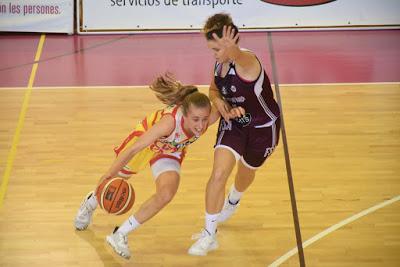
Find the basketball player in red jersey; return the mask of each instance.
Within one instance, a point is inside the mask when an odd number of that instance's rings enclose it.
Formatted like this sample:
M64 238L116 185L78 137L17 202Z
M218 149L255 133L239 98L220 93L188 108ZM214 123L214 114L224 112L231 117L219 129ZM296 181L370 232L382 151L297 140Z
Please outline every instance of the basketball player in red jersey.
M215 147L212 173L206 188L206 209L204 230L197 236L198 240L190 247L188 254L205 256L209 251L217 249L218 245L216 237L217 224L226 221L234 213L238 206L243 192L250 186L254 179L256 171L272 153L278 143L280 126L280 109L274 98L269 79L260 62L254 53L239 47L239 36L238 29L233 23L229 14L219 13L208 18L203 29L207 42L208 47L213 53L216 60L209 89L209 97L222 116L220 120ZM236 163L238 168L234 183L224 201L226 182ZM230 120L229 116L231 108L242 107L245 111L245 116Z
M208 126L216 121L220 116L218 111L212 108L208 96L199 92L195 86L184 86L170 75L165 75L157 78L150 87L161 101L168 106L151 114L138 124L135 129L115 151L118 156L108 171L104 174L99 183L105 179L119 176L127 179L132 175L138 172L150 164L156 186L156 193L143 203L135 214L130 216L121 226L116 228L112 234L108 235L106 239L108 243L120 256L129 259L131 255L128 245L127 235L142 224L154 216L172 200L177 191L180 178L180 170L187 146L196 141L206 130ZM85 198L78 211L74 222L76 230L85 230L90 223L94 211L98 205L95 194L91 191ZM242 113L242 108L232 109L232 118Z

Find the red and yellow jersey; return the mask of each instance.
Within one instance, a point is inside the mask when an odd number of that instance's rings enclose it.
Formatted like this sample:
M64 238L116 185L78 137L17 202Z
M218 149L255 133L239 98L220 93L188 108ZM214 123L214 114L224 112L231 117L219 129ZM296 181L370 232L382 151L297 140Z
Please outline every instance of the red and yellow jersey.
M199 137L186 132L183 126L184 124L184 117L180 106L173 105L157 111L147 116L140 122L136 125L135 129L124 141L120 146L115 148L114 150L117 155L135 142L139 136L155 125L164 116L169 115L173 116L175 125L173 132L168 136L162 137L157 140L147 148L135 155L128 165L135 172L136 172L143 168L148 163L152 164L157 160L161 158L173 158L182 163L186 150L186 147L197 140Z
M194 142L198 139L198 137L188 133L184 129L184 119L182 111L178 106L174 105L158 111L152 114L143 120L142 123L143 126L151 127L163 117L167 114L169 114L173 116L175 122L175 126L173 132L168 136L159 139L150 146L151 150L157 153L161 153L165 154L167 153L182 152L185 148L185 147Z

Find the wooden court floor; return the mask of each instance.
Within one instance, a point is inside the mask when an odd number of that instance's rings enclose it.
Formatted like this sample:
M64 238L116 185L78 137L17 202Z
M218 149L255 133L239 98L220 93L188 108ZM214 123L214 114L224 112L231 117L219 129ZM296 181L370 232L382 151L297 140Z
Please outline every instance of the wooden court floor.
M131 261L125 261L111 251L105 243L105 236L118 224L125 220L127 216L110 216L99 210L95 214L93 223L86 232L74 231L73 219L83 197L93 186L101 174L107 170L114 157L112 149L128 134L137 121L153 110L162 107L147 88L61 88L53 89L33 88L29 101L23 104L26 90L0 89L0 172L5 195L0 212L0 267L34 266L104 266L108 267L131 266L267 266L281 258L281 266L299 266L298 255L284 257L296 244L282 142L272 157L258 172L255 182L245 195L237 215L219 228L220 249L204 257L187 256L187 250L192 243L191 235L200 231L203 225L204 203L204 190L210 172L216 127L212 126L201 139L191 146L183 167L180 187L175 198L162 212L129 236L129 242L133 255ZM297 200L303 242L310 241L304 249L306 266L400 266L400 84L371 84L367 85L337 85L281 86L284 116ZM154 185L148 169L130 180L136 191L137 198L133 211L154 191ZM28 109L19 121L20 111L23 105ZM343 226L323 232L339 223ZM9 173L8 182L4 182L7 169ZM14 135L20 127L20 136Z

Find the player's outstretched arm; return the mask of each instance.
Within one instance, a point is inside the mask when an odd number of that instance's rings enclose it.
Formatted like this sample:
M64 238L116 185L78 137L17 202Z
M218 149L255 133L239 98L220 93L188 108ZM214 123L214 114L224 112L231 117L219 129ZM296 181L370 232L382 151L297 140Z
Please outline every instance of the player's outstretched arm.
M112 164L110 168L103 176L101 180L116 176L119 171L138 153L145 148L149 146L153 143L158 139L162 137L167 136L171 134L174 128L175 123L173 117L169 115L166 115L150 129L142 134L133 145L129 147L118 155L116 159Z
M243 50L238 46L237 41L239 37L238 31L235 35L235 30L230 26L223 26L223 34L220 39L214 32L213 36L218 45L221 54L223 54L227 57L232 61L234 61L236 66L240 66L245 74L250 73L254 73L258 74L260 71L260 65L255 55L249 51Z

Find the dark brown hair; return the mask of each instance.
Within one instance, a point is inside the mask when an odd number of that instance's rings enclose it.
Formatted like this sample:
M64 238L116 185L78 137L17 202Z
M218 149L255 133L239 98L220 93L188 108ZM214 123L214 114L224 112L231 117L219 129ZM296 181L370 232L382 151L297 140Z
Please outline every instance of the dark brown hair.
M205 36L207 40L214 40L213 33L217 33L215 34L220 38L222 37L223 31L223 27L226 26L230 26L234 29L235 35L239 32L239 31L236 25L234 24L230 15L226 13L218 13L211 16L209 17L206 22L203 28L203 31Z

